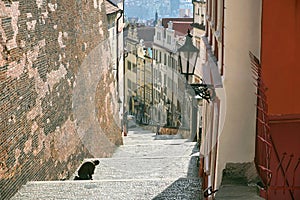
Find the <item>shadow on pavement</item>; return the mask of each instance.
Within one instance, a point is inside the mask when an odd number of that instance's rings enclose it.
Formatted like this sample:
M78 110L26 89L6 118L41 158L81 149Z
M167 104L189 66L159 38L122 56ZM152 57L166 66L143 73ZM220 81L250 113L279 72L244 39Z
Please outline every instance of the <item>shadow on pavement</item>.
M151 200L167 200L165 199L180 200L184 199L193 200L199 200L202 198L201 189L201 184L200 179L195 179L197 178L192 179L184 178L180 178L171 184L168 188L158 195Z
M191 156L191 158L189 164L187 175L187 177L183 177L178 179L174 182L162 192L151 200L163 200L167 199L180 200L184 199L193 200L199 200L203 198L203 196L201 184L201 180L198 175L198 170L199 168L197 164L198 160L198 156ZM191 153L191 155L198 151L198 145L196 144Z

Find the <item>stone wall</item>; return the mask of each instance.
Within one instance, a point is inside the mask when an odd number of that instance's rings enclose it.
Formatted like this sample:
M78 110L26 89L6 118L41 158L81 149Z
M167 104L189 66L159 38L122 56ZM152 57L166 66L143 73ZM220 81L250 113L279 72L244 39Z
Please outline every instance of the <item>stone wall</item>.
M25 1L5 0L0 0L0 122L0 199L9 199L25 182L33 180L56 180L66 178L77 168L82 160L87 157L109 157L113 152L116 146L122 144L121 136L116 112L117 100L115 92L115 79L112 74L107 32L105 8L102 0L89 1L85 0L29 0Z

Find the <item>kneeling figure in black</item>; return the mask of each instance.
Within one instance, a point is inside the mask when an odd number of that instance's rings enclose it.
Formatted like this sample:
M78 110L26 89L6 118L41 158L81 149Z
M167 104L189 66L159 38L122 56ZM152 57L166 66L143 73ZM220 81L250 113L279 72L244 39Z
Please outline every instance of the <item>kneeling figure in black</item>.
M92 177L93 173L94 175L95 166L99 165L99 160L95 160L91 161L88 161L82 164L78 171L78 176L75 176L74 180L93 180Z

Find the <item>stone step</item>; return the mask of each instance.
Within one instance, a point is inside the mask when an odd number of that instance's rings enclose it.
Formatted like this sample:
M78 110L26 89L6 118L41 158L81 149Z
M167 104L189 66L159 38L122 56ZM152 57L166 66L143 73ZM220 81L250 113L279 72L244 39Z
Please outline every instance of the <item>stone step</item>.
M185 142L177 141L179 142L175 142L168 144L169 143L142 144L132 145L120 146L116 151L113 156L114 157L148 157L163 156L167 157L168 156L189 156L193 153L199 151L196 147L196 143L188 142L189 143Z
M189 142L189 140L187 139L182 139L182 136L180 135L156 135L156 133L153 133L147 130L134 130L128 132L127 137L123 137L124 146L125 145L129 145L148 144L163 144L182 143Z
M13 200L28 199L90 199L111 199L116 200L121 199L130 200L157 199L155 200L166 199L183 199L198 200L202 198L201 187L201 182L198 177L197 158L193 155L198 149L195 142L191 142L178 136L169 136L157 135L148 131L137 129L129 132L127 137L123 137L125 144L117 149L112 158L92 158L92 160L98 159L100 163L96 167L92 181L72 181L76 173L71 176L70 180L64 181L29 182L19 190L19 192L14 196Z
M142 157L130 158L126 157L122 158L106 158L98 159L100 162L100 164L96 166L95 173L93 176L93 180L118 179L142 179L165 178L193 177L197 177L198 173L196 166L197 157L193 157L189 156L183 157L177 156L179 157Z
M108 199L115 200L146 200L153 199L157 200L164 199L182 199L197 200L202 197L200 179L196 178L180 178L176 179L143 179L121 180L110 180L78 181L59 181L37 182L30 182L21 188L17 194L11 200L25 200L52 199L93 200L110 200Z

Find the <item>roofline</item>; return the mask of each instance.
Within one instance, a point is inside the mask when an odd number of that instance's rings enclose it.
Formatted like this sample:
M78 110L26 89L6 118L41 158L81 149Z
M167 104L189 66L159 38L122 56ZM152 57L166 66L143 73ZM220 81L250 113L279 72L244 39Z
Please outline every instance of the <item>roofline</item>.
M120 12L122 13L124 11L115 4L111 1L109 0L104 0L110 3L112 5L118 9L118 10L110 13L106 13L106 15L109 15L114 14Z
M118 6L119 5L117 5L110 0L105 0L107 1L116 7L118 7L120 9Z

